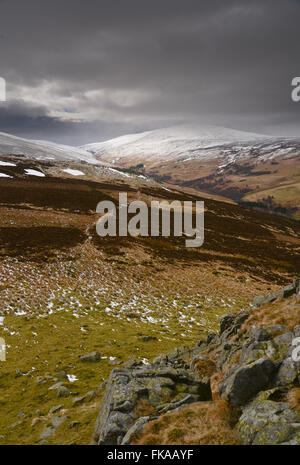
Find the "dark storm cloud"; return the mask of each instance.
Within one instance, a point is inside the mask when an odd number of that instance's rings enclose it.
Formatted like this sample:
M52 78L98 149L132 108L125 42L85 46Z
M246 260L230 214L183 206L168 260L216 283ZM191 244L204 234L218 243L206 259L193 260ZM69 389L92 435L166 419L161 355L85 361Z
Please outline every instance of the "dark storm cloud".
M86 142L87 138L98 140L125 132L129 132L196 118L206 122L259 131L296 132L300 121L300 106L292 102L290 97L292 77L300 75L299 49L300 37L300 4L294 0L225 0L183 0L109 0L66 0L62 1L30 0L11 0L0 2L0 43L1 61L0 74L8 80L8 102L0 106L0 129L24 135L62 140L71 143Z

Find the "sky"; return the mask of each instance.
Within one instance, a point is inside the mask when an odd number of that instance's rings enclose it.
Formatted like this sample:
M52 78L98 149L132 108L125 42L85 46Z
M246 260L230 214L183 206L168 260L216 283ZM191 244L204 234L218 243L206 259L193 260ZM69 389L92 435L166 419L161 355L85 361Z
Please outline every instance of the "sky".
M300 136L300 104L291 100L291 82L294 76L300 76L300 2L296 0L82 0L0 0L0 74L7 82L7 102L0 102L0 131L30 138L49 140L74 145L100 141L124 134L195 121L266 134Z

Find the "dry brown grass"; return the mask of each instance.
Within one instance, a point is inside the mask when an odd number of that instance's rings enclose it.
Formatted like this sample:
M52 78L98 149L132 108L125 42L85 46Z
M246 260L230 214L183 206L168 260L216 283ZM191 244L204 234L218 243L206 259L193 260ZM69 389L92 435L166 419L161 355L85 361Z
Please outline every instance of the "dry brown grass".
M298 387L290 390L286 395L286 399L290 404L292 409L293 409L300 413L300 388Z
M296 297L294 296L288 299L281 299L253 310L248 318L243 325L241 331L243 332L247 331L250 327L257 326L268 326L280 324L285 325L292 329L300 323L300 306L296 302Z
M216 369L216 363L213 359L209 358L210 359L192 359L191 362L191 368L197 373L202 376L210 377L215 373Z
M219 399L218 394L218 385L223 378L224 377L224 373L218 372L216 372L211 376L210 381L212 396L213 400L217 400Z
M158 419L147 424L143 432L133 440L133 444L154 445L179 445L183 444L194 445L229 445L238 443L236 431L231 423L232 417L230 410L225 400L219 400L211 402L200 402L184 408L178 412L163 415Z
M141 399L136 406L133 411L133 414L135 418L138 418L146 416L152 416L156 414L157 413L154 407L145 399Z

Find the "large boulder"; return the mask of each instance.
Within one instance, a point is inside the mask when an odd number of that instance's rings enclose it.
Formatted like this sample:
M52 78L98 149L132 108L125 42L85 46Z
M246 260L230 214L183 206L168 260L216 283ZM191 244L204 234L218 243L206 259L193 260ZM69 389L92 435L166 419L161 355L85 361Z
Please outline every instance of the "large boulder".
M242 405L254 397L258 392L267 388L276 370L276 366L269 358L262 358L252 363L244 366L236 366L229 370L222 381L219 384L219 394L234 405Z
M290 444L300 444L300 415L296 412L290 409L289 403L283 402L276 402L269 399L274 390L272 390L261 394L245 408L239 420L238 425L239 439L242 444L247 445L267 445Z

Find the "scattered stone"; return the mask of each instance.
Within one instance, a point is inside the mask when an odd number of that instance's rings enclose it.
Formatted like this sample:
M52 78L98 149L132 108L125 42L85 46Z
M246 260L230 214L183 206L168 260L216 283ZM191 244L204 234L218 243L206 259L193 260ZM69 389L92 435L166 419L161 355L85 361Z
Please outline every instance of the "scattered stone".
M87 400L91 400L97 397L97 393L95 391L91 390L90 392L89 390L85 396L86 401Z
M79 396L81 397L76 397L72 399L72 407L74 407L78 405L79 405L85 401L86 397L84 396Z
M64 379L68 380L68 377L66 372L62 370L63 371L59 371L54 373L54 377L60 379Z
M52 426L56 429L65 421L67 417L65 416L54 416L51 421Z
M56 405L58 406L54 406L50 409L49 414L53 414L60 410L63 406L64 405Z
M108 364L114 366L121 365L122 363L122 362L117 360L109 360Z
M140 334L139 339L144 342L153 341L157 340L157 337L153 336L145 335L141 335Z
M101 357L99 352L97 351L84 355L80 356L79 357L82 362L97 362L101 360Z
M40 436L40 439L44 439L44 438L52 436L55 432L55 428L52 426L48 426L44 428Z
M23 421L21 420L18 421L8 426L8 428L14 428L18 426L19 425L23 424Z
M70 390L61 383L63 382L58 382L51 386L48 390L56 390L57 392L57 397L68 397L70 394Z

